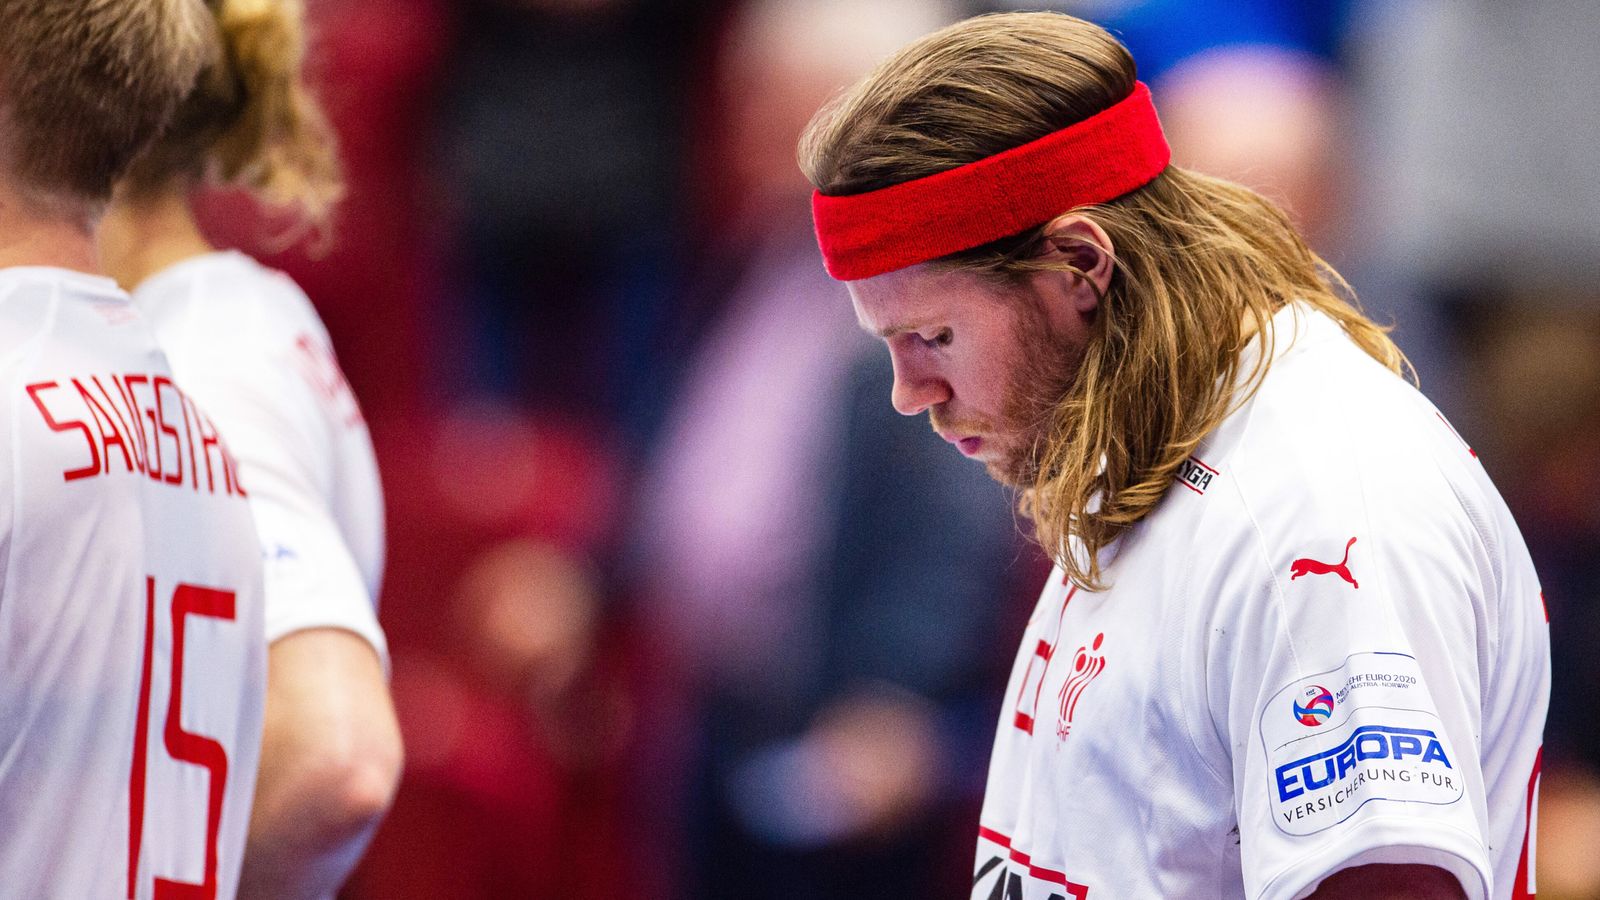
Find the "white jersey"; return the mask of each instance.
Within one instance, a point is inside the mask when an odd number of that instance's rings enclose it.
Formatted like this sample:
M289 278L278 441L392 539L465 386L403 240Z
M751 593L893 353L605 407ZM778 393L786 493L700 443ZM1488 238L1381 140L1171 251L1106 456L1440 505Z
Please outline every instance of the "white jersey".
M175 386L165 357L125 295L109 280L49 267L0 269L0 446L8 469L0 485L0 896L10 898L149 898L175 895L171 883L196 886L183 896L230 897L236 892L257 770L265 688L261 569L257 541L236 467L207 413Z
M1538 765L1549 686L1548 627L1537 579L1520 533L1472 451L1426 399L1358 348L1331 318L1297 305L1275 316L1276 358L1258 392L1203 442L1159 507L1106 554L1106 592L1076 590L1056 570L1027 627L1003 708L983 806L973 900L1164 897L1289 899L1306 895L1335 870L1370 863L1421 863L1450 870L1473 899L1533 894L1532 847Z
M261 539L265 568L268 642L299 630L320 627L344 628L364 638L387 663L386 643L375 613L384 553L383 500L368 428L335 358L327 333L308 298L288 277L236 252L217 252L180 262L149 278L134 290L134 303L151 323L183 386L214 414L239 462Z

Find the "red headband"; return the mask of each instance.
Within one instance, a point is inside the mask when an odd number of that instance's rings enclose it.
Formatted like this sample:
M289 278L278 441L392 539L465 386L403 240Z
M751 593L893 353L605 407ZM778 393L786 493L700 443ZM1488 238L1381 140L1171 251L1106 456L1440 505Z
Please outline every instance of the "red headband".
M1088 119L1002 153L922 178L856 195L826 196L814 191L812 205L815 227L828 273L838 280L863 279L966 250L1035 227L1073 208L1114 199L1149 183L1167 167L1171 156L1147 86L1138 81L1129 97Z

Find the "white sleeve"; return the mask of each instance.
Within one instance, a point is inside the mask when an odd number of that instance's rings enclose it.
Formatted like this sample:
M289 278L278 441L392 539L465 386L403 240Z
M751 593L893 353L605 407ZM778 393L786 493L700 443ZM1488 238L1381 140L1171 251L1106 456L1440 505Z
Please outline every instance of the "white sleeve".
M251 502L263 550L266 597L266 632L269 643L297 631L322 627L346 629L368 641L387 668L387 644L376 616L376 603L330 506L334 443L338 426L295 360L292 341L279 340L264 351L258 346L241 347L232 360L213 355L187 386L210 412L240 465L241 480Z
M1485 835L1485 794L1480 745L1486 609L1490 608L1474 553L1471 526L1431 520L1385 529L1357 502L1335 501L1327 508L1266 525L1231 572L1217 576L1226 634L1211 640L1208 683L1212 719L1230 746L1243 873L1248 897L1282 900L1306 896L1335 871L1369 863L1431 864L1453 873L1470 898L1488 898L1493 883Z
M8 582L10 571L11 549L13 537L13 494L20 450L12 425L16 415L12 408L15 401L8 397L0 401L0 448L5 454L0 460L8 467L11 477L0 478L0 616L6 615L8 611L3 608L7 600L4 589ZM15 383L4 366L0 366L0 382L9 385Z

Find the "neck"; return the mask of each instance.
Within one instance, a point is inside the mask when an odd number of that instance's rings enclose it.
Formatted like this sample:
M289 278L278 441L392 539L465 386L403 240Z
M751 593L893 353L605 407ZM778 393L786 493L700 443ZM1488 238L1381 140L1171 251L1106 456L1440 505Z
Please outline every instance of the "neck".
M75 203L64 204L60 209L42 208L40 204L27 201L20 193L0 179L0 268L18 266L51 266L98 274L100 270L94 242L94 216L84 213L83 207Z
M203 236L190 208L186 192L174 189L153 196L134 199L119 196L107 214L100 230L99 247L107 272L125 289L130 291L151 276L178 262L211 252L215 249Z

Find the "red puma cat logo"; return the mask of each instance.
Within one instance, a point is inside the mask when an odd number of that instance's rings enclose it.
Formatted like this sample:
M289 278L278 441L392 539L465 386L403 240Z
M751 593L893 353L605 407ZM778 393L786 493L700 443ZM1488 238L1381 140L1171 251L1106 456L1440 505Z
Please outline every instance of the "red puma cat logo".
M1303 575L1312 574L1336 574L1351 584L1353 588L1359 589L1359 585L1347 566L1350 548L1356 541L1357 537L1351 537L1347 543L1344 557L1338 564L1331 564L1308 558L1303 558L1293 561L1291 565L1291 581Z

